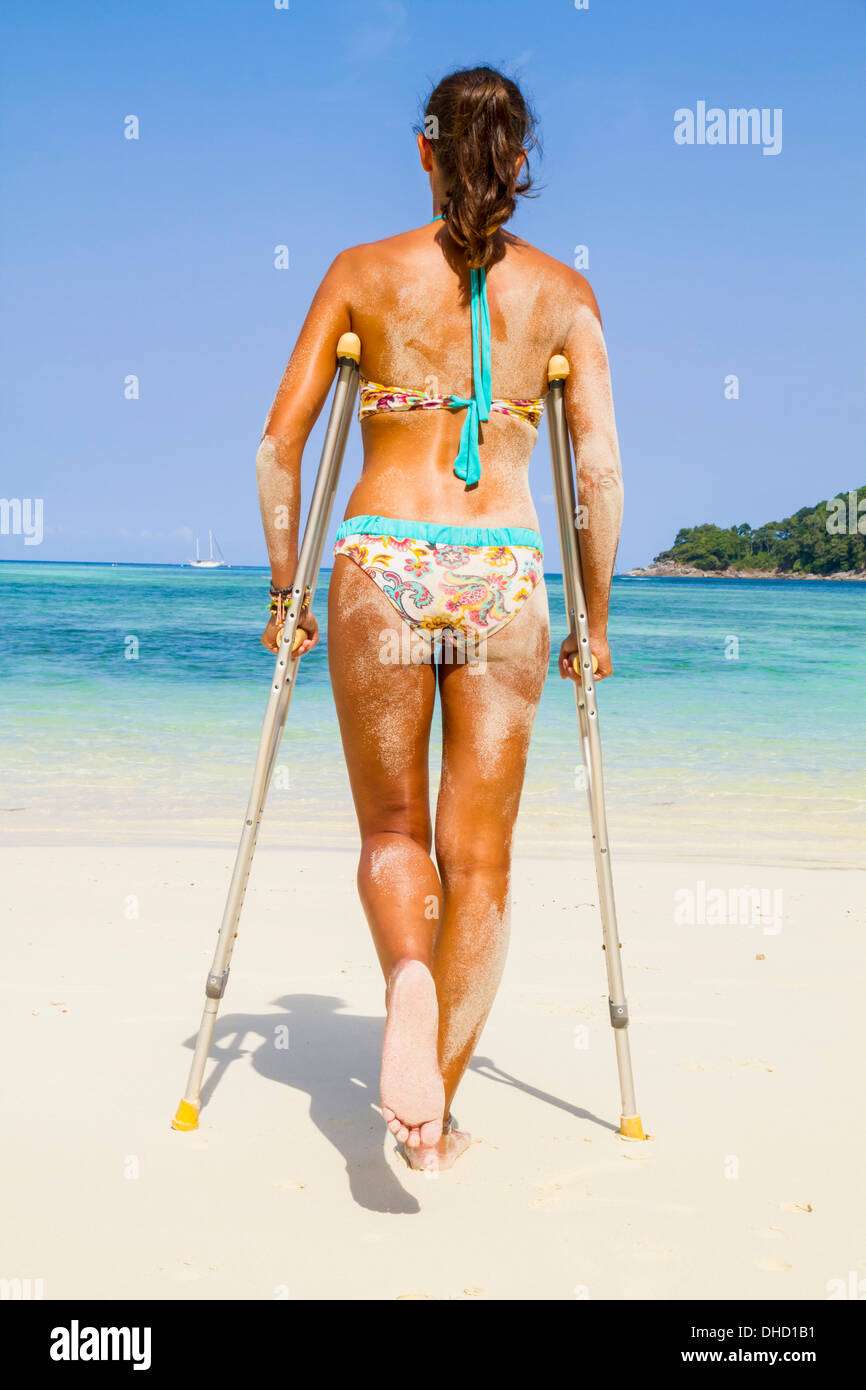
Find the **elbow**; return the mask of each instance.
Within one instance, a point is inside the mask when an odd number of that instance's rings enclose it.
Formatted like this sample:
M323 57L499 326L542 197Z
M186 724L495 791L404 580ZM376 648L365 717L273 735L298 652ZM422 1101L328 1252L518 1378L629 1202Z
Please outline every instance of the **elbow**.
M270 473L278 466L277 457L277 442L274 437L265 433L260 441L255 458L256 474L260 478L265 474Z
M257 477L270 476L280 472L291 472L300 464L300 452L294 439L286 435L270 433L266 430L262 437L256 452L255 462Z
M579 490L584 493L591 492L612 498L622 492L622 476L619 453L616 437L607 431L594 431L583 436L576 450L576 474Z
M623 481L618 459L610 459L604 462L581 463L577 470L577 482L580 496L589 493L600 494L612 499L623 495Z

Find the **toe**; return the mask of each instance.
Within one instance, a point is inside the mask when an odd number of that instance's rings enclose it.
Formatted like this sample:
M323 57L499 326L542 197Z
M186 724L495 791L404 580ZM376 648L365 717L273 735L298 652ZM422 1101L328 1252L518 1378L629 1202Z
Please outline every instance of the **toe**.
M413 1151L408 1161L411 1167L419 1171L434 1173L439 1171L440 1163L437 1148L425 1149L419 1152Z
M406 1142L409 1147L416 1148L420 1146L421 1141L420 1136L420 1132L418 1127L412 1127L409 1132L409 1136Z
M385 1120L386 1124L390 1124L395 1118L395 1112L389 1107L383 1104L382 1109L382 1113Z
M395 1131L398 1141L405 1144L409 1136L409 1130L402 1124L399 1129L400 1130Z
M419 1132L419 1143L426 1147L431 1147L437 1144L442 1135L442 1124L441 1120L436 1120L425 1123L421 1126Z

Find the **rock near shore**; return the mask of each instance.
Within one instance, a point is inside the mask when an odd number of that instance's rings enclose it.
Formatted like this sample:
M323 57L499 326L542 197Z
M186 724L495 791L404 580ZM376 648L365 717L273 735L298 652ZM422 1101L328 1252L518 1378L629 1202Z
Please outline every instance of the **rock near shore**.
M774 570L729 569L710 571L666 560L656 561L647 566L635 568L626 572L626 577L658 578L743 579L777 579L831 581L845 580L854 581L866 581L866 571L841 571L829 574L820 574Z

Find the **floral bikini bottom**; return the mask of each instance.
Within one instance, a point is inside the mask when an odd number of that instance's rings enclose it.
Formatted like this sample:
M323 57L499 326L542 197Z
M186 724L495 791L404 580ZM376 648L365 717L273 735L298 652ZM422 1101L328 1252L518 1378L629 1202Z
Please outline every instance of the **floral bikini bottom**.
M413 631L433 643L444 641L456 646L477 645L503 628L528 600L543 574L542 538L536 530L513 527L479 528L400 520L378 516L357 516L346 519L338 529L334 553L352 559L374 582Z

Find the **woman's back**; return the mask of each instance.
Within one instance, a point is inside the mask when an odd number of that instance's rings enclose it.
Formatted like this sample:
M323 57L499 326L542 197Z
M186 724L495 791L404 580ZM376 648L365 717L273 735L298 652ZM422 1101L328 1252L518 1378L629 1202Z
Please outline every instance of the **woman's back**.
M410 391L432 397L470 397L473 390L470 272L440 224L434 223L342 253L339 273L348 276L352 328L362 340L362 376L395 392ZM508 413L495 409L482 427L479 444L480 478L476 486L463 487L454 476L454 462L464 421L462 410L415 408L364 413L364 472L349 502L350 512L390 515L400 514L478 523L535 525L535 515L528 487L528 464L537 436L531 411ZM499 258L485 273L491 332L491 380L493 400L537 400L547 394L547 363L553 353L563 350L580 305L592 302L591 290L581 276L520 239L502 233Z

